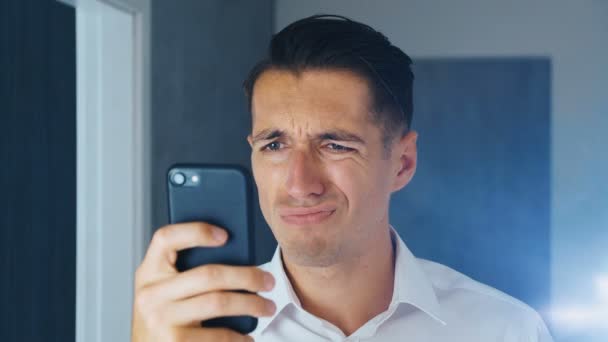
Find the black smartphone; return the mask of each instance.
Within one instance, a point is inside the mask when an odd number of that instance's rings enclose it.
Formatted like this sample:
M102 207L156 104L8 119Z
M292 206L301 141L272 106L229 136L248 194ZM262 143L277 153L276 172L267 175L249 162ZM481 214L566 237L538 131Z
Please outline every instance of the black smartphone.
M171 167L167 174L169 218L171 223L203 221L226 229L229 237L226 244L220 247L197 247L179 251L176 266L179 271L183 271L206 264L222 264L246 266L254 265L255 260L254 247L252 200L252 183L251 176L248 170L237 166L223 165L207 165L179 164ZM225 327L247 335L257 327L257 318L248 316L234 316L217 318L201 322L203 327Z

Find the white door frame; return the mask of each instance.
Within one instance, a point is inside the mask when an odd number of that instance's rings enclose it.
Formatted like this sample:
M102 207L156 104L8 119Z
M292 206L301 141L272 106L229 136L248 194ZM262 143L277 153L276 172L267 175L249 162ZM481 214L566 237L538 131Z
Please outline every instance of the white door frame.
M131 313L134 271L141 261L150 234L149 157L149 60L150 0L59 0L76 8L77 92L77 202L76 341L99 342L130 340Z

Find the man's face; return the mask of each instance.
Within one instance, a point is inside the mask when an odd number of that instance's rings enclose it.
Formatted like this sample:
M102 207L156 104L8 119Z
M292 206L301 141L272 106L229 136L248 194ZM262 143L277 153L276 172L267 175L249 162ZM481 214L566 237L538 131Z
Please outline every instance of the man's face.
M288 71L270 70L263 73L256 82L252 100L253 130L248 139L252 147L252 168L259 194L260 205L264 216L280 245L285 259L303 266L327 266L362 255L374 233L388 224L388 206L391 193L405 185L415 170L415 132L395 141L391 155L387 158L384 152L382 129L372 121L370 91L364 79L349 71L312 70L303 72L298 76ZM413 161L403 157L404 149L413 149ZM409 175L402 180L404 166Z

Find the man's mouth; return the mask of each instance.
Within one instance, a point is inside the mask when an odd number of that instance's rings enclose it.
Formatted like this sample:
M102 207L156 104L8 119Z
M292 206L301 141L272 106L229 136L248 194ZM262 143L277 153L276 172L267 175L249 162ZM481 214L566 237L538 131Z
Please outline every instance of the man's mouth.
M284 207L279 209L279 214L283 221L292 225L308 225L321 223L328 219L336 211L336 207L332 205L318 205L320 206L308 207Z

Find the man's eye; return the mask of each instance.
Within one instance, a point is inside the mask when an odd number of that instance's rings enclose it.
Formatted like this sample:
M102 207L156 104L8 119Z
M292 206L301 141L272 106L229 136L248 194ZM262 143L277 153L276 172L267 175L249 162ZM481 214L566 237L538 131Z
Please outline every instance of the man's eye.
M354 149L345 146L334 143L331 143L326 146L331 150L337 152L346 152L351 151Z
M262 150L277 151L281 148L281 143L276 141L272 142L263 147Z

